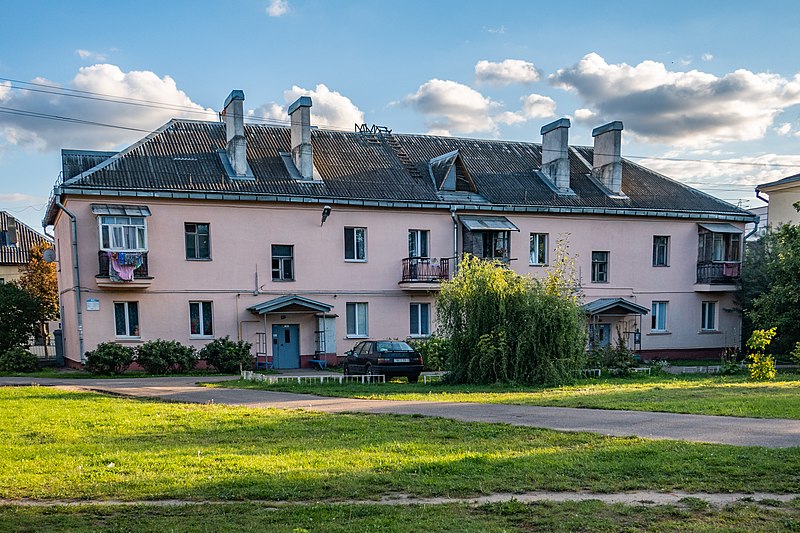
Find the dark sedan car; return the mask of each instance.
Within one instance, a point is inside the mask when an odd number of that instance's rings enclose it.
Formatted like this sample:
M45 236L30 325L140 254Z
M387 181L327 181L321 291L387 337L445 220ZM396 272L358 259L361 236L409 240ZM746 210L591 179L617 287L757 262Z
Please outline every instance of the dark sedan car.
M423 368L423 363L421 355L405 342L388 340L380 340L376 341L363 341L359 343L350 351L346 352L346 357L343 363L344 375L360 374L375 375L383 374L388 378L399 377L407 377L409 383L416 383Z

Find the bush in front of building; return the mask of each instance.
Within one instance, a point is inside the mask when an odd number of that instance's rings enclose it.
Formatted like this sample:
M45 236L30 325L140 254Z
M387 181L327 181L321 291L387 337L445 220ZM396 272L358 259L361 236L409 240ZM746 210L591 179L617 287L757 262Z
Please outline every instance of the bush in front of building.
M764 353L777 333L777 328L773 328L766 330L754 330L746 343L747 347L751 349L749 356L750 363L747 364L750 379L756 381L768 381L774 379L777 374L774 358Z
M4 353L15 348L28 346L28 342L36 330L37 323L42 319L42 308L41 301L17 286L13 282L0 284L0 353Z
M412 340L408 342L422 357L426 370L435 371L441 371L445 369L446 361L451 350L450 341L445 338L433 336L426 339Z
M238 373L242 369L251 369L253 365L253 357L251 353L251 344L245 341L231 341L228 335L223 338L215 339L200 350L199 357L205 360L208 365L216 369L219 373L226 374Z
M190 346L185 346L177 341L157 339L153 341L149 341L139 346L136 350L136 361L148 374L177 374L189 372L195 368L198 360L196 350Z
M114 342L99 343L95 350L86 352L86 369L93 374L105 375L120 374L124 372L134 361L135 353L133 349Z
M37 356L21 347L17 347L9 350L0 355L0 372L36 372L39 368L38 360Z

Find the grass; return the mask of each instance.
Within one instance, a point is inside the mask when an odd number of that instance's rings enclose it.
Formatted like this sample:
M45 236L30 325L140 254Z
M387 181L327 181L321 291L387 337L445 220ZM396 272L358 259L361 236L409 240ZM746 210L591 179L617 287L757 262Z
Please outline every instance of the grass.
M117 531L140 532L163 531L268 531L277 533L377 531L384 532L442 532L457 531L461 533L551 531L555 532L662 531L752 532L759 531L797 531L800 527L800 509L796 501L770 508L746 503L733 504L721 509L696 506L645 506L608 505L595 501L575 503L523 503L512 501L475 507L458 504L427 506L332 505L326 504L272 507L261 504L212 504L160 507L144 505L126 506L66 506L38 507L0 506L0 530L10 532L74 532Z
M696 492L755 491L794 493L800 491L800 448L767 449L556 432L533 428L392 415L333 415L301 411L263 410L216 405L176 404L118 398L39 387L0 388L0 438L4 444L0 460L0 499L178 499L310 501L377 498L383 495L458 496L539 490L615 492L641 489Z
M273 384L239 380L210 384L206 386L289 391L368 399L490 403L650 411L747 417L800 419L800 375L780 373L775 381L767 382L752 382L742 375L723 376L717 375L639 375L628 378L599 378L582 380L573 385L553 388L537 387L522 387L506 385L486 386L449 385L444 383L412 384L394 382L387 384L316 384L300 385L288 383Z
M46 367L34 372L0 372L0 377L52 378L71 379L117 379L140 378L167 377L217 376L224 375L212 370L194 370L190 372L178 374L149 374L143 371L137 370L129 370L121 374L102 375L89 373L88 371L65 368L60 368ZM259 373L275 373L272 371L262 371Z

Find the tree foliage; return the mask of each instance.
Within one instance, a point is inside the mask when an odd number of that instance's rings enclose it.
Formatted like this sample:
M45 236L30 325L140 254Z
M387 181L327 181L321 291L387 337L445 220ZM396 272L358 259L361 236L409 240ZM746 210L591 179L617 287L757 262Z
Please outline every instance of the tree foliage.
M21 288L41 302L41 321L57 320L59 313L58 290L56 272L56 264L45 262L43 258L44 251L53 246L47 242L42 242L34 245L30 252L31 258L27 264L19 269L22 275L16 283Z
M16 347L27 347L31 337L35 333L37 324L42 314L40 301L12 283L0 285L0 355Z
M458 383L479 383L512 382L524 384L557 384L571 381L585 362L585 319L572 282L568 259L557 254L556 266L547 278L539 280L517 274L496 261L486 261L468 255L464 258L454 279L443 284L437 300L439 332L451 341L451 350L445 366L450 372L449 379Z
M766 381L774 379L777 374L774 357L764 354L777 332L775 327L767 330L754 330L745 345L752 351L749 355L750 362L747 365L751 381Z
M743 272L740 300L744 313L745 321L744 328L745 336L754 330L776 327L778 332L770 347L770 352L778 354L788 354L800 339L800 257L800 226L792 224L784 224L774 231L769 231L756 242L748 245Z

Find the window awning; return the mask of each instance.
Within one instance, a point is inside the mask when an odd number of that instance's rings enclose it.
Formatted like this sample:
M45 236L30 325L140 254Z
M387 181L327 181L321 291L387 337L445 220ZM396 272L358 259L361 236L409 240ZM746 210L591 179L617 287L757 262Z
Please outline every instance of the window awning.
M631 314L638 315L644 315L649 313L649 309L634 303L628 301L623 298L601 298L594 301L587 303L582 306L584 310L590 315L627 315Z
M151 216L151 212L147 206L112 204L91 204L91 208L94 215L126 216L147 217Z
M461 216L459 218L464 226L470 231L496 231L500 230L521 231L505 217L491 216Z
M249 307L248 310L255 314L262 315L270 313L329 313L333 306L296 295L286 295Z
M699 223L698 225L702 228L714 233L744 233L743 230L731 224L727 223Z

